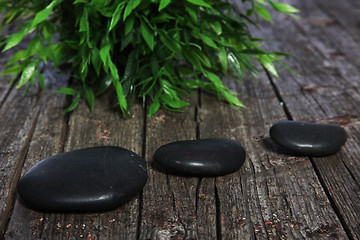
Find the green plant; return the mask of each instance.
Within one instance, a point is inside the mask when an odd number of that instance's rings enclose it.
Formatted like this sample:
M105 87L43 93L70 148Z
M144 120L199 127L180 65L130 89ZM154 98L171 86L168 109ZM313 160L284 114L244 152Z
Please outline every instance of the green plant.
M31 38L27 48L17 51L7 63L7 69L1 74L14 74L12 81L18 80L16 87L31 86L36 79L40 87L44 89L45 79L40 70L41 62L46 63L50 60L56 68L63 63L72 63L71 71L75 71L73 85L57 91L73 96L73 102L65 111L72 111L78 104L82 96L93 110L95 96L105 92L111 85L115 90L119 107L124 115L129 114L129 105L135 97L147 98L151 100L149 115L153 114L162 106L170 110L178 110L189 104L181 99L189 90L198 88L217 94L236 107L245 107L234 93L226 87L218 76L219 73L228 73L229 67L241 80L246 72L254 77L259 71L256 62L260 63L271 73L277 76L277 71L274 62L280 62L279 56L284 53L263 51L260 47L262 39L251 38L247 28L249 23L253 23L250 17L259 16L271 22L271 17L266 7L269 6L280 12L291 15L299 11L289 5L269 0L241 0L245 11L239 11L230 3L217 0L48 0L0 0L0 13L4 12L1 24L7 25L17 20L22 19L18 32L2 39L3 52L18 45L29 34Z

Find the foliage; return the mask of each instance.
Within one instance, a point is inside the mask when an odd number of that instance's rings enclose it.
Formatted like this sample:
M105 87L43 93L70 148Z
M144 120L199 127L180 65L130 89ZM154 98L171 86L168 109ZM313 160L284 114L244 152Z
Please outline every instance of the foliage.
M40 86L44 89L45 79L40 70L41 63L46 63L50 60L56 68L62 63L72 64L71 70L75 70L74 85L59 90L58 92L74 96L73 102L65 111L72 111L78 104L82 96L93 110L95 96L103 93L112 86L116 93L118 105L124 115L129 114L129 104L137 97L151 100L149 115L153 114L162 106L170 110L178 110L189 104L181 99L191 90L199 88L219 95L235 107L243 107L242 103L224 84L218 76L219 72L227 73L231 69L241 80L246 72L254 77L260 71L255 67L257 62L264 66L269 72L277 76L277 71L273 62L278 62L280 53L269 53L260 48L261 39L252 38L247 29L253 15L273 22L267 8L271 7L280 12L291 15L299 11L287 4L266 0L242 0L245 11L241 12L232 4L218 0L0 0L0 13L4 12L1 24L8 25L19 19L23 19L17 32L1 40L3 52L16 46L28 35L32 36L27 48L17 51L7 63L7 69L1 74L12 74L17 81L17 88L27 85L32 85L36 79Z

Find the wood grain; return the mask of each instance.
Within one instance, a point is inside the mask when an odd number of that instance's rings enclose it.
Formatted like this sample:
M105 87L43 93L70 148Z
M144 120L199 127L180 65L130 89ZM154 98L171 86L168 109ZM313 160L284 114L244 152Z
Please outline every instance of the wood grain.
M243 93L242 98L244 102L248 107L240 114L225 104L205 95L202 98L202 103L199 116L201 120L200 125L200 138L217 137L226 137L236 140L242 144L248 153L245 165L237 172L229 175L216 178L215 185L217 191L219 214L218 219L221 230L221 239L290 239L313 238L326 239L333 237L341 239L347 237L318 179L309 159L304 157L296 157L288 156L271 141L268 136L268 130L273 123L287 118L274 93L268 91L271 86L268 80L263 78L258 85L247 80L243 85L234 85L237 92Z
M28 149L29 143L30 142L37 122L41 107L41 95L37 89L33 88L24 98L21 91L12 90L5 100L3 105L0 109L0 130L1 134L0 143L1 148L0 157L0 179L1 183L0 188L0 234L4 233L13 205L16 191L16 187Z
M284 71L280 73L281 80L273 79L273 82L278 90L282 100L290 113L293 119L327 123L336 123L344 126L351 136L354 130L350 130L346 124L355 126L359 125L360 108L358 107L360 102L360 87L358 61L353 61L350 53L342 56L336 56L331 53L341 50L357 55L359 51L359 45L348 32L344 31L343 27L339 25L338 21L318 7L319 1L299 1L292 1L292 3L303 12L306 18L297 20L274 14L274 21L281 21L283 24L275 24L270 30L263 25L257 35L261 37L265 36L276 40L278 48L287 51L293 52L298 56L285 62L302 75L299 77L295 77ZM360 188L354 176L358 176L359 168L348 168L355 161L350 157L351 153L346 152L346 145L338 154L326 158L312 159L313 164L320 180L349 237L355 239L360 238L358 221L360 222L359 202ZM314 24L321 20L325 21L325 24ZM314 22L308 19L321 19ZM350 10L349 14L355 12ZM339 39L346 39L345 42Z
M143 196L139 239L197 239L203 236L207 236L211 238L217 237L212 226L215 226L215 218L209 218L208 213L200 214L198 206L206 203L210 203L209 208L213 208L215 213L215 205L208 201L204 201L199 204L202 193L198 193L198 185L203 183L198 178L194 178L169 175L164 171L152 165L153 155L157 148L165 144L175 141L196 139L195 107L197 103L195 95L191 100L192 106L186 107L183 113L166 112L162 109L152 117L147 119L146 130L146 159L149 164L149 180L144 189Z
M67 118L63 112L64 106L66 101L64 95L51 93L52 91L66 86L67 84L68 75L55 75L52 69L47 68L43 74L46 78L48 88L46 94L43 98L41 103L37 103L42 107L33 133L31 139L24 164L21 172L21 176L32 166L39 161L47 157L54 155L63 151L63 143L67 128ZM5 236L5 238L12 239L33 239L41 237L44 217L43 213L33 211L23 206L17 198L14 208Z
M144 113L140 104L134 104L131 110L133 115L128 119L122 119L120 112L111 107L112 96L106 95L98 99L93 114L83 101L77 110L70 117L69 121L68 132L65 145L65 151L96 146L101 146L110 145L119 146L133 151L141 156L142 154L143 132L143 123ZM132 239L136 238L139 213L139 194L127 203L112 211L101 213L77 214L46 214L44 218L41 239L64 239L73 238L77 239L81 238L94 239L111 239L113 235L120 239L128 238Z

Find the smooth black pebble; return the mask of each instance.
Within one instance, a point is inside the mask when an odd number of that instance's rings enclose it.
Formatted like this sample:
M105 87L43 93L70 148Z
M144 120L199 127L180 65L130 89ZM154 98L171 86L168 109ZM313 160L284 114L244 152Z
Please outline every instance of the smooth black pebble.
M285 149L296 155L315 156L327 156L336 153L346 141L346 133L344 129L337 125L294 121L283 121L273 125L270 130L270 136L276 143Z
M221 138L216 138L212 139L191 140L172 142L157 149L154 155L154 160L155 166L159 167L173 174L191 176L215 176L227 174L237 171L244 163L246 155L244 148L237 142L229 139Z
M18 193L23 203L30 208L41 211L60 212L95 212L113 209L129 200L144 187L147 181L146 161L133 152L120 147L110 146L81 149L56 155L45 159L39 162L30 169L20 180L18 187Z

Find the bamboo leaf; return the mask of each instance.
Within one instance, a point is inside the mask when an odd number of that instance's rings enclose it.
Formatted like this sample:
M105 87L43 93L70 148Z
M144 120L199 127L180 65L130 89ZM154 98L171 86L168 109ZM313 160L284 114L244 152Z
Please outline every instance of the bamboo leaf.
M270 22L274 22L273 21L270 14L266 8L258 4L255 4L256 9L262 18Z
M84 87L85 95L88 105L89 103L89 105L92 112L94 108L94 102L95 98L94 94L92 90L89 86L85 85Z
M236 96L231 93L227 91L221 91L222 94L229 103L236 106L244 108L246 108L246 107Z
M204 34L199 34L200 37L204 43L211 47L215 49L219 49L219 48L213 40L209 37Z
M45 80L44 76L40 73L38 73L38 76L37 79L40 87L43 91L45 88Z
M21 76L19 82L16 87L17 89L21 87L25 84L31 79L35 72L36 64L34 60L27 65L23 71Z
M269 2L276 11L288 14L291 13L296 13L300 12L299 10L292 6L288 4L284 3L277 2L271 1L269 1Z
M9 39L7 40L6 41L7 44L6 45L2 51L3 52L4 52L11 48L16 46L17 45L22 41L25 36L31 32L30 28L26 27L23 28L23 29L16 33L11 35Z
M81 96L80 93L77 93L73 101L69 107L65 109L65 111L63 112L67 113L73 111L79 104Z
M178 54L181 54L181 47L175 39L172 39L165 33L160 32L160 39L163 44L172 51Z
M160 0L160 2L159 6L158 11L160 11L168 6L171 2L171 0Z
M40 23L44 21L48 18L51 13L53 9L60 1L58 0L53 0L55 1L51 1L51 3L44 9L38 12L35 16L32 22L32 27L34 27L38 25Z
M225 73L228 71L228 62L227 58L228 54L225 48L220 48L218 54L219 61Z
M150 117L157 112L160 107L160 103L158 102L153 102L150 106L149 110L148 117Z
M111 31L116 25L120 19L122 12L124 8L124 5L123 4L119 4L116 9L112 16L112 18L110 22L110 26L108 31Z
M277 70L274 64L273 65L273 60L267 55L258 55L259 58L261 63L268 71L274 75L274 76L279 77L278 74Z
M104 66L106 70L109 66L108 60L110 57L110 46L111 45L107 44L101 48L99 52L100 56L101 59L104 65Z
M209 8L212 8L212 6L208 3L202 0L187 0L188 2L193 4L196 5Z
M75 90L71 88L62 88L54 92L58 93L62 93L68 95L74 96L74 95L78 94L78 91Z
M142 21L140 27L141 32L142 36L149 47L153 52L154 46L154 37L153 33L150 29L145 22Z
M141 2L141 0L130 0L126 6L124 13L123 20L125 21L126 19L132 12Z
M132 15L126 19L125 24L125 36L129 34L133 28L135 20L135 16L133 15Z

